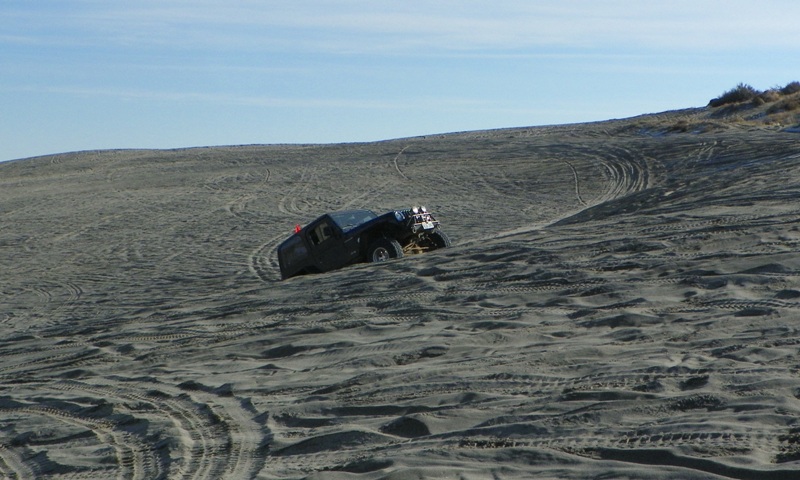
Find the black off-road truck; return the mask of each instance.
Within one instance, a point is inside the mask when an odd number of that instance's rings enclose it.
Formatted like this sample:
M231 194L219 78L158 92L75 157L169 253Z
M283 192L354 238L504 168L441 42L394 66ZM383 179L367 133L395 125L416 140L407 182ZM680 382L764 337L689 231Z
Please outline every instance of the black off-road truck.
M423 207L415 207L411 209L391 211L379 216L369 210L353 210L330 213L323 215L304 227L297 226L294 234L280 245L277 251L282 279L305 274L326 272L356 263L369 262L379 262L402 257L407 254L414 254L451 246L450 240L442 230L434 216Z

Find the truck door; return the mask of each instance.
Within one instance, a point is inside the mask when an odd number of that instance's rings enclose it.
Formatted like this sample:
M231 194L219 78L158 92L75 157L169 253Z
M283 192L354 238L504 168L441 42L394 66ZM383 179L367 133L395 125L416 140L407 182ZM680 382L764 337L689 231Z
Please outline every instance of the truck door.
M309 243L311 245L312 253L321 271L328 271L342 267L350 263L351 258L343 241L342 233L333 221L327 217L322 217L317 223L310 225L307 231Z

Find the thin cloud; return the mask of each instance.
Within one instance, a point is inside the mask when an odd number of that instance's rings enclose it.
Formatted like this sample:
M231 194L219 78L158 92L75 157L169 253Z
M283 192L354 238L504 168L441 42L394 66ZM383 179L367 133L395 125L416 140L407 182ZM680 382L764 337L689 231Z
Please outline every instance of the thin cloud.
M11 25L22 25L6 41L26 42L25 28L34 36L49 31L45 38L62 45L72 38L84 38L79 42L110 43L129 48L154 47L305 51L372 54L403 54L461 52L496 50L503 52L551 48L578 49L627 48L641 50L666 48L705 51L720 49L788 47L797 43L796 19L800 17L800 1L766 0L754 9L751 3L739 1L708 1L636 2L617 0L599 2L590 0L529 2L438 1L374 2L370 0L297 2L270 1L196 2L161 0L133 2L80 2L71 11L39 16L41 12L34 11L29 18L17 11Z
M202 103L224 105L228 106L235 105L247 107L272 108L339 109L398 110L413 110L425 108L456 109L473 109L487 106L487 102L457 98L426 98L413 101L392 101L351 98L302 98L276 97L260 95L243 95L226 93L178 91L166 91L139 89L79 87L75 86L38 87L30 86L16 87L0 85L0 92L54 94L88 98L107 97L122 100L186 103L195 104Z

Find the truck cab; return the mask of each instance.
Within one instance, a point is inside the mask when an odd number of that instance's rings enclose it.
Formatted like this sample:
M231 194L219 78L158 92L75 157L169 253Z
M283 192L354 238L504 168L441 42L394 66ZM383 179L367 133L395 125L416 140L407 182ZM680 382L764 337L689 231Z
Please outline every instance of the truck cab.
M353 210L323 215L298 231L291 237L281 244L278 250L278 256L283 279L296 275L308 273L318 273L337 269L352 263L360 257L362 253L359 236L348 235L354 228L377 217L374 212L367 210Z

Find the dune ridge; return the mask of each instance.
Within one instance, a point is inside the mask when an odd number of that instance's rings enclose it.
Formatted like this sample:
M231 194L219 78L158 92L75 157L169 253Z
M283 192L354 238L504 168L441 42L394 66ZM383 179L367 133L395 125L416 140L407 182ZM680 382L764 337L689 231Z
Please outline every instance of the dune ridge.
M780 127L720 119L718 109L691 109L589 124L468 132L358 144L239 146L158 151L128 150L69 153L0 164L0 476L6 478L135 479L302 478L605 478L800 479L800 326L800 136ZM447 250L280 282L274 249L294 228L324 212L348 208L393 209L422 203L437 214L456 246Z

